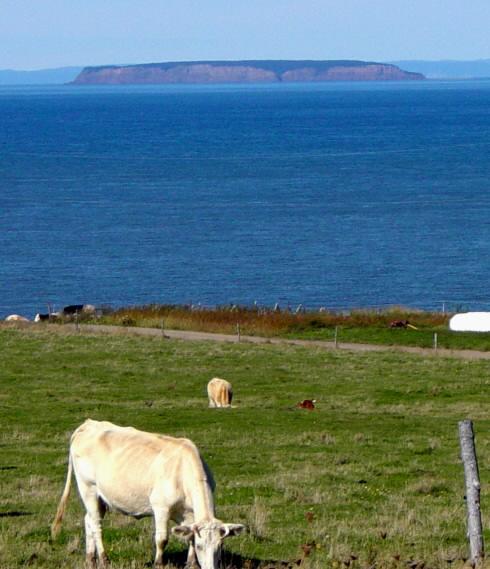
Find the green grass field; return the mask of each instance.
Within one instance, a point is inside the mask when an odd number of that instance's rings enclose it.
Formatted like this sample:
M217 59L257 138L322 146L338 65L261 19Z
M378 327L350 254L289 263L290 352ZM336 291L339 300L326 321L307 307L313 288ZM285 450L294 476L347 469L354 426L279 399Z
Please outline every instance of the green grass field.
M74 489L59 540L50 544L49 529L65 480L69 434L87 417L193 439L209 464L217 481L217 515L225 521L247 523L249 534L226 541L226 566L241 568L299 566L307 569L334 568L451 568L464 566L467 553L463 471L459 458L458 421L467 418L474 420L481 479L484 526L488 527L490 464L490 425L489 408L490 362L414 356L396 353L354 353L289 346L182 342L157 338L50 333L42 329L0 330L0 569L84 567L83 511ZM153 554L151 519L137 521L117 514L109 514L104 523L104 540L114 568L127 569L151 565ZM205 386L213 375L231 380L235 394L235 409L208 409ZM166 558L172 566L182 566L183 545L171 540ZM315 411L300 410L294 405L305 398L318 399Z

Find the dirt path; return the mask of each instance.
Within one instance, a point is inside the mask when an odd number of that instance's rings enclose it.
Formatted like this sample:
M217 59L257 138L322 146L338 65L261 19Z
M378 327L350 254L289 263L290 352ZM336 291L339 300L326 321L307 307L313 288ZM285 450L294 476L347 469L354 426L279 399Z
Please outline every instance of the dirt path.
M208 341L238 343L269 344L294 345L331 350L337 349L358 352L401 352L436 357L451 357L472 360L490 360L490 352L486 352L474 350L453 350L440 348L436 350L427 348L399 346L391 346L368 344L338 342L336 347L334 341L293 340L242 335L239 340L238 335L220 334L202 332L171 330L164 330L152 328L128 327L83 324L79 326L79 332L90 333L149 336L194 341ZM75 324L66 324L61 328L75 331ZM47 324L50 329L60 329L59 325Z

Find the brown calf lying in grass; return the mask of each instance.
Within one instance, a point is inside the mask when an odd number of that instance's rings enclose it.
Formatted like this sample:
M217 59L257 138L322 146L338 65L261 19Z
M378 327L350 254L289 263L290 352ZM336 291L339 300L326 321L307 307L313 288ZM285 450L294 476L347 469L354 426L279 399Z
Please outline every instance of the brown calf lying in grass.
M309 410L313 410L315 407L316 399L312 399L314 400L304 400L301 402L297 403L296 407Z

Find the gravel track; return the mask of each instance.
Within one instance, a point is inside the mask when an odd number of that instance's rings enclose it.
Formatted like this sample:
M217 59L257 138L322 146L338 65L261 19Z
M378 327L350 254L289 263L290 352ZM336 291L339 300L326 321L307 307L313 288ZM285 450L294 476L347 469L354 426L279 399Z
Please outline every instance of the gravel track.
M165 330L153 328L129 327L82 324L78 326L79 333L111 334L148 336L191 341L206 341L239 343L293 345L318 348L328 350L343 350L355 352L397 352L436 357L450 357L471 360L490 360L490 352L471 350L455 350L440 348L436 349L404 346L391 346L370 344L338 342L336 346L333 341L324 341L272 338L241 335L239 339L236 335L189 331L171 330ZM76 324L64 324L62 329L73 331L77 331ZM60 329L60 325L52 324L40 325L51 330Z

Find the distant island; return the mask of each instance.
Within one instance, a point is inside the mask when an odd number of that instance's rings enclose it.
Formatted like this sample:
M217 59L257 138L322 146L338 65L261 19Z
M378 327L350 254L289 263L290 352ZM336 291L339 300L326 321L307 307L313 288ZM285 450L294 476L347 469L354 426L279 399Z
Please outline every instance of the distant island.
M380 81L425 80L424 74L406 71L395 65L384 63L344 60L329 60L325 61L303 60L245 60L243 61L206 61L172 62L130 65L109 65L83 68L72 84L80 85L97 84L183 84L238 83L314 82L335 81Z

